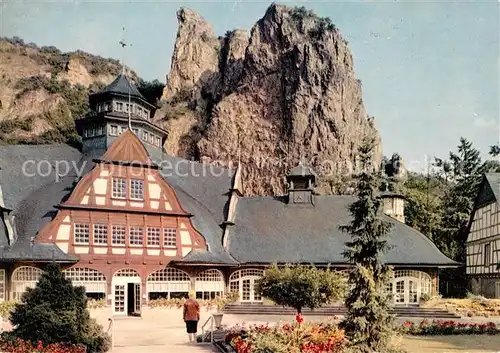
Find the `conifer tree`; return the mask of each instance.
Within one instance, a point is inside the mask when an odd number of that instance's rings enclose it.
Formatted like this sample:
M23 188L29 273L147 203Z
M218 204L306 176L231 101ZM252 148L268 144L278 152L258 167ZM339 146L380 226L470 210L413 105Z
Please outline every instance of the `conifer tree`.
M381 262L381 256L389 247L384 237L391 229L392 224L381 219L381 202L377 194L380 180L380 176L372 172L374 143L374 138L366 138L359 150L361 172L356 177L358 199L348 207L353 217L349 225L340 226L341 230L351 235L351 240L346 243L347 248L344 253L344 257L354 266L349 275L349 282L353 285L345 302L348 312L341 324L355 352L369 353L389 351L394 319L389 313L390 305L390 295L386 290L392 277L392 270Z
M88 353L97 352L106 352L110 347L110 337L102 331L102 327L91 317L86 307L85 287L74 287L69 279L65 278L61 270L57 264L53 263L48 265L39 279L35 288L28 288L21 298L20 302L16 304L11 314L10 320L15 327L13 331L14 336L34 343L41 341L45 344L58 343L81 344L86 345Z

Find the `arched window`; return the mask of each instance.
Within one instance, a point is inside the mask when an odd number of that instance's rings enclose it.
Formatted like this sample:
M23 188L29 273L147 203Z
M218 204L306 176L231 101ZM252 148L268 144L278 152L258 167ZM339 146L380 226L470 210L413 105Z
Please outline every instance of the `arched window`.
M218 296L220 297L223 296L225 284L223 274L218 270L214 269L210 269L202 272L197 275L195 285L196 295L197 299L213 299Z
M63 272L66 278L72 281L73 285L77 286L81 286L85 287L87 297L94 299L101 299L105 297L107 287L105 278L102 272L98 271L94 269L82 267L76 267L67 269Z
M255 292L255 283L258 279L264 275L264 270L260 269L243 269L235 272L230 275L229 281L230 291L234 292L239 294L239 300L242 302L261 302L262 298Z
M422 294L433 295L433 284L431 276L423 271L412 270L408 270L398 270L394 271L394 277L392 289L393 291L395 304L418 304Z
M165 268L151 273L147 279L147 290L149 299L168 298L168 299L175 298L182 298L187 296L191 288L191 277L185 272L175 268Z
M12 276L12 285L13 299L19 300L23 294L27 288L34 288L39 278L42 274L42 270L38 268L30 266L25 266L17 268L13 273Z
M137 272L137 271L131 268L124 268L119 270L114 273L113 277L140 277L140 276Z

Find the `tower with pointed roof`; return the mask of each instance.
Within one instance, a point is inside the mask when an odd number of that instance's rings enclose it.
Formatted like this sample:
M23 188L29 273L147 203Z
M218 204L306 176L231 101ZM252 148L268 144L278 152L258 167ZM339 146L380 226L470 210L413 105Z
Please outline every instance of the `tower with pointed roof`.
M149 147L161 149L167 136L167 132L154 124L151 117L154 107L143 96L131 80L125 74L120 74L113 82L100 91L89 96L89 113L84 117L76 121L76 130L82 138L83 148L83 153L101 152L107 149L118 136L128 129L130 117L130 124L134 133Z

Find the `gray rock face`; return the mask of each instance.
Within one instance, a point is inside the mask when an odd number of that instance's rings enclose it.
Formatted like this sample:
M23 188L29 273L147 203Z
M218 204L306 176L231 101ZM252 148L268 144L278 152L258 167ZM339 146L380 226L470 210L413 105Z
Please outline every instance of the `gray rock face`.
M286 188L284 175L301 160L315 169L320 177L320 183L351 173L356 161L357 149L365 136L372 135L377 139L374 169L379 169L382 156L380 138L363 105L360 81L355 78L352 55L345 40L329 19L320 18L306 10L272 4L268 9L264 17L255 24L248 36L246 31L238 30L226 33L226 37L216 38L211 28L198 14L184 8L178 12L179 30L172 60L172 66L164 93L164 100L168 101L185 87L189 87L189 99L190 114L175 118L192 122L186 134L191 137L193 147L185 157L193 157L204 162L227 166L241 160L245 194L282 194ZM196 137L193 137L192 113L196 116ZM170 141L170 146L176 146L176 141Z

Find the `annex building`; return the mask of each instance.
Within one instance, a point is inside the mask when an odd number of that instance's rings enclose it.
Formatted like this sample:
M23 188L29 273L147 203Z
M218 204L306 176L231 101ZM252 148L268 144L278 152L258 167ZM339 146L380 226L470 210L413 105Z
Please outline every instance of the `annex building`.
M490 298L500 298L500 173L489 173L484 175L478 193L471 216L469 224L469 229L466 248L467 253L466 268L467 275L470 280L471 288L473 294L480 295Z
M299 164L286 175L289 187L285 195L270 197L246 197L242 193L242 179L239 167L231 170L189 161L165 154L162 149L167 133L150 120L152 108L126 76L120 76L104 90L89 97L89 114L75 123L84 143L80 150L66 145L16 145L0 146L0 248L0 300L19 298L26 288L34 286L46 263L56 261L64 267L66 276L76 284L84 286L89 297L104 298L116 314L140 314L142 306L152 299L162 297L172 298L186 296L190 290L196 291L198 298L208 299L229 291L238 292L241 303L258 303L263 301L254 291L254 283L271 263L302 263L348 269L342 254L348 235L340 232L339 226L349 223L350 215L347 208L355 199L349 196L317 196L312 192L317 177L310 168ZM418 305L421 295L437 295L439 268L458 266L455 262L443 255L429 239L404 223L404 200L398 195L385 194L384 200L385 217L395 225L388 239L392 247L384 261L396 267L392 288L395 305Z

